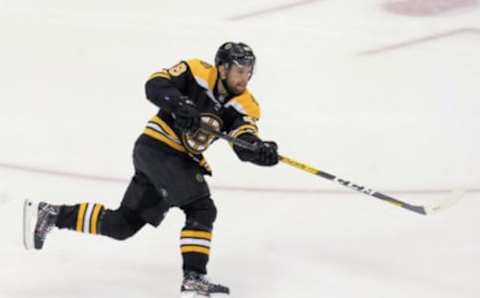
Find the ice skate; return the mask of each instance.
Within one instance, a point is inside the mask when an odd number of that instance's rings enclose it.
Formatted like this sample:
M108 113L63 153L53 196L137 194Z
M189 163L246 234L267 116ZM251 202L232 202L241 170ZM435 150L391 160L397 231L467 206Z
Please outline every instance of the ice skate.
M220 294L227 295L230 293L229 288L219 284L212 283L203 275L193 271L190 271L185 273L183 281L181 288L181 298L196 298L211 297L211 295Z
M60 207L48 204L49 203L41 202L37 203L26 199L24 203L23 226L23 231L24 245L26 249L42 249L47 235L51 231L55 224L56 219L59 213Z

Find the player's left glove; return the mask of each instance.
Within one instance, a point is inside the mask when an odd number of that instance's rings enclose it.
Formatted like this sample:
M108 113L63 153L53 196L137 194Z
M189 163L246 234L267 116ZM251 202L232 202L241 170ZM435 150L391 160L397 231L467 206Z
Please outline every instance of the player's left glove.
M173 118L175 119L174 122L175 127L182 133L186 133L195 131L199 129L201 124L200 114L195 104L186 96L181 96L170 99L170 108Z

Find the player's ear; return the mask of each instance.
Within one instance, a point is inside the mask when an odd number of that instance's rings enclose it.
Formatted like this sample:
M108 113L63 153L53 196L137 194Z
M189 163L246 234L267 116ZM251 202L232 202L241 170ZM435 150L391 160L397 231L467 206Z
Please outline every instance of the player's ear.
M225 79L227 78L227 69L225 65L223 64L218 66L218 70L220 79L224 80Z

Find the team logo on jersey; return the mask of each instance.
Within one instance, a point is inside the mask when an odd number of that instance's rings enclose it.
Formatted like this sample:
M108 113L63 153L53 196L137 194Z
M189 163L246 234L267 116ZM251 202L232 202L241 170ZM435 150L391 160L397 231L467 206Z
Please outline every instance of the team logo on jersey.
M197 131L190 133L182 134L182 140L185 147L189 152L195 154L199 154L205 151L214 140L215 136L199 128ZM202 126L206 126L215 131L220 132L223 125L223 122L217 115L208 113L202 113L201 118Z

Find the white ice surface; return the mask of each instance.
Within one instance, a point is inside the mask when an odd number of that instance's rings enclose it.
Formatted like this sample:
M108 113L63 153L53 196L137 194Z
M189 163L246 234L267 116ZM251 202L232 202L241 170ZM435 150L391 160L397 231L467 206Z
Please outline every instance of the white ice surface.
M189 57L198 57L211 61L218 45L225 40L242 40L252 45L258 57L258 66L250 88L262 105L261 135L279 142L281 153L379 190L391 190L403 200L421 204L442 198L443 193L410 194L416 190L480 189L479 121L480 101L480 10L478 4L428 17L412 17L390 14L380 7L385 1L319 1L233 22L228 18L292 2L250 0L227 4L219 0L188 3L173 1L9 1L0 1L0 163L103 176L128 180L132 171L130 156L133 142L156 109L144 99L143 84L150 73ZM468 193L461 203L433 217L423 217L356 193L321 193L322 190L341 191L341 187L283 165L273 168L260 168L238 162L227 145L220 142L212 146L206 156L213 167L212 190L219 211L209 269L211 277L232 287L232 297L425 298L477 298L480 294L480 241L478 237L480 193ZM23 198L48 200L57 203L100 202L114 209L122 198L126 184L77 180L0 168L0 298L171 297L178 295L180 276L179 234L184 215L173 209L159 229L148 227L128 241L121 242L62 231L53 232L42 252L23 251L21 240L21 212ZM366 51L461 29L476 29L378 54L362 55ZM315 194L224 191L222 186L255 188L319 190Z

